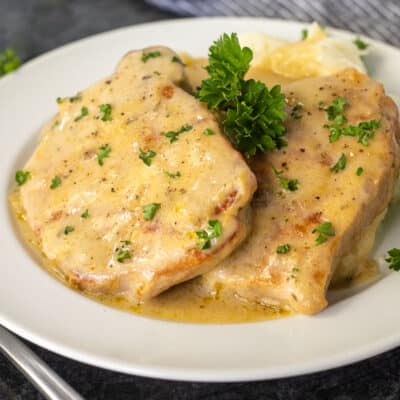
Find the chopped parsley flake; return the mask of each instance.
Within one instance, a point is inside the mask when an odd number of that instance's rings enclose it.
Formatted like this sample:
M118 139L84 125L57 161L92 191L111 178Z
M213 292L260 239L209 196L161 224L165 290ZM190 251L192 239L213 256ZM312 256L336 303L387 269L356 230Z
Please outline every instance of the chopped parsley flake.
M222 235L222 224L217 220L209 220L208 222L208 226L207 230L197 231L196 234L200 241L197 246L199 250L203 250L210 249L211 247L211 240L218 237Z
M215 131L209 128L205 128L207 129L204 129L203 134L207 136L215 135Z
M164 171L167 176L173 179L178 178L176 177L181 177L181 175L180 171L175 172L177 173L173 173L166 171Z
M143 217L145 221L149 221L153 219L157 211L160 209L161 205L160 203L150 203L150 204L143 206Z
M320 105L320 109L326 111L328 116L328 120L334 123L330 125L325 123L324 128L328 128L330 132L329 139L330 143L335 142L342 136L349 136L358 137L358 142L365 146L368 146L369 140L373 138L376 129L378 129L381 125L380 120L373 120L360 122L358 125L349 125L345 126L347 119L344 114L345 108L350 106L350 103L343 97L339 96L333 101L331 105L327 107L321 102Z
M25 184L28 180L30 176L30 172L28 171L18 170L15 175L15 180L19 187Z
M69 98L69 101L72 103L78 101L79 101L83 98L82 97L80 93L77 93L76 95Z
M171 59L172 62L178 63L182 65L184 65L184 64L180 58L178 56L174 55Z
M101 104L99 107L100 112L101 114L100 119L103 121L111 121L112 119L111 115L112 111L112 106L109 104Z
M291 277L292 279L296 279L297 277L297 275L300 271L300 269L295 267L293 269L292 267L291 273Z
M184 125L176 131L170 131L164 134L167 138L170 138L170 143L176 142L178 139L179 135L180 135L185 132L189 131L193 128L192 127L191 125Z
M153 150L150 150L146 153L144 150L140 149L140 151L139 158L148 166L150 166L152 162L152 157L153 159L156 155L156 151L155 153Z
M90 217L90 215L88 209L87 209L81 214L81 218L82 218L86 219Z
M364 170L362 167L358 167L356 172L357 176L361 176L363 174Z
M12 72L20 67L22 63L20 58L19 58L14 50L10 48L9 48L0 53L0 77Z
M301 32L301 39L303 40L307 39L308 35L308 29L303 29Z
M63 98L59 97L58 96L56 100L57 104L61 104L64 100Z
M225 33L209 47L208 64L206 68L209 77L202 81L200 89L197 95L200 101L207 104L209 108L215 110L220 113L224 130L236 148L246 156L254 155L258 151L264 152L285 146L286 144L282 137L286 132L284 125L285 113L285 97L281 92L279 84L269 90L263 82L252 79L245 80L245 75L249 69L253 54L252 50L247 47L241 48L237 35L233 33L229 35Z
M64 230L64 234L67 235L70 233L71 233L76 229L72 226L66 226Z
M297 103L292 109L290 114L293 119L301 119L303 115L302 116L303 105L301 103Z
M284 172L280 171L276 170L278 169L273 168L274 173L278 179L280 183L283 188L289 191L294 191L298 190L299 179L294 179L290 180L281 176L281 174Z
M144 52L143 51L141 59L143 63L146 63L149 59L154 58L160 57L161 55L160 51L152 51L154 52L150 52L146 53Z
M111 151L111 147L107 144L101 146L100 147L97 153L96 153L98 161L99 166L103 166L104 162L104 159L109 157Z
M346 162L347 162L345 154L342 153L340 157L336 163L331 169L331 171L335 173L339 173L340 170L344 170L346 166Z
M117 251L116 256L117 260L119 263L123 263L124 260L128 260L131 259L131 255L129 250L123 250L121 249Z
M116 257L116 258L119 263L123 263L125 261L123 260L127 260L131 259L131 253L128 247L130 244L131 246L131 241L127 240L121 240L122 246L115 249Z
M75 122L79 121L83 118L88 115L88 108L85 106L84 105L81 109L81 111L80 115L75 118L74 120Z
M389 269L391 269L398 272L400 271L400 249L396 248L394 248L388 251L388 255L385 261L389 263Z
M316 240L316 245L319 245L327 241L329 237L335 236L335 232L334 230L331 222L326 222L321 224L320 224L311 232L313 233L317 233L319 234Z
M290 244L285 244L278 246L276 250L277 253L280 254L284 254L288 253L291 249L291 248Z
M50 184L50 189L54 189L60 186L62 181L61 182L61 178L59 176L55 176L52 181L51 186Z
M363 41L361 38L357 37L353 42L359 50L364 50L368 48L369 46L369 44Z

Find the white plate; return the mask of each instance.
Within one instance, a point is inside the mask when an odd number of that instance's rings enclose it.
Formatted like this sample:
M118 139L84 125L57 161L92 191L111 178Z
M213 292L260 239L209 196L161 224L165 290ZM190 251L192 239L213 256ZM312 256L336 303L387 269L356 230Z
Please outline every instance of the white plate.
M281 377L321 370L350 363L390 349L400 344L400 321L398 308L400 303L400 274L392 273L360 293L337 302L318 315L313 317L299 316L279 320L247 324L213 325L184 324L154 320L115 310L94 302L63 286L41 269L31 257L16 234L7 203L7 194L13 185L15 169L21 168L34 147L40 127L56 110L55 97L70 95L111 72L120 58L129 50L156 44L162 44L197 55L206 55L208 47L222 32L262 31L284 38L297 39L305 24L263 19L209 18L171 21L136 26L98 35L60 48L24 65L19 71L0 80L0 100L1 198L0 219L3 223L0 233L0 252L3 258L0 269L0 323L29 340L58 353L89 364L138 375L184 380L233 381ZM373 54L369 58L374 77L384 82L389 92L400 95L397 79L400 68L400 51L385 44L374 42ZM378 241L376 254L381 255L388 249L400 244L399 214L393 211ZM336 32L342 37L350 34Z

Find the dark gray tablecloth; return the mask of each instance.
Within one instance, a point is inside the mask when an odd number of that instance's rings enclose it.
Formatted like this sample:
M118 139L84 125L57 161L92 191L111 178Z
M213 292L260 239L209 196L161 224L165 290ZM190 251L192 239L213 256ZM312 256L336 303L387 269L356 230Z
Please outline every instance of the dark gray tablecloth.
M228 384L184 383L148 379L111 372L78 363L31 345L38 355L88 399L136 400L147 399L185 399L226 400L235 399L310 400L391 400L400 399L400 348L360 363L330 371L300 377L261 382ZM150 7L139 0L83 0L0 0L0 49L10 45L16 48L25 60L68 42L88 35L126 25L172 17L173 15ZM36 391L6 359L0 356L0 399L27 400L42 398ZM30 302L29 293L20 293ZM374 323L372 315L370 323ZM4 135L10 132L0 132Z

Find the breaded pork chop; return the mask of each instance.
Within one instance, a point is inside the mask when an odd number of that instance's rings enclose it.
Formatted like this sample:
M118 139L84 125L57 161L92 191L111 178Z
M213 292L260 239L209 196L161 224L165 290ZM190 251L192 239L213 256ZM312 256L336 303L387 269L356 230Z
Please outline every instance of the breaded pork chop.
M153 47L127 54L120 63L115 73L71 98L59 99L59 113L43 130L40 143L24 169L30 172L30 178L19 192L27 223L36 235L40 249L65 280L85 291L113 294L123 294L139 300L154 296L171 286L207 271L229 254L246 236L248 229L248 205L256 188L256 180L246 163L221 133L213 114L193 97L179 87L184 78L184 70L175 53L165 47Z
M216 293L222 290L235 295L246 301L288 307L295 311L310 314L320 311L327 305L325 293L334 272L343 256L351 252L369 226L376 230L375 218L387 207L393 192L395 179L398 175L399 159L398 143L400 134L397 108L391 99L385 95L382 85L353 70L346 70L334 76L309 79L286 85L283 89L292 105L287 122L287 147L256 158L251 165L257 176L258 190L253 201L253 232L242 246L216 268L202 277L202 287L207 292ZM327 118L326 107L340 96L344 98L351 104L344 109L348 125L358 125L360 121L380 120L380 127L366 146L360 143L357 137L343 136L331 144L328 138L331 131L323 125L332 123Z

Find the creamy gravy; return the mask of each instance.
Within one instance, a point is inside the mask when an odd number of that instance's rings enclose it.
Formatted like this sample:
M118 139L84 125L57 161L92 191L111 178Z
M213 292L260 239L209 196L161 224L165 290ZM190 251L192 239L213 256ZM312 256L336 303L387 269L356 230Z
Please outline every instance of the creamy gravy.
M54 263L47 259L41 251L36 237L25 220L24 213L20 200L18 187L9 195L9 201L17 222L19 232L28 244L33 256L46 270L63 283L89 297L106 305L126 311L153 318L183 322L212 323L227 323L250 322L280 318L289 315L289 311L270 306L265 306L258 304L247 304L232 296L212 296L202 293L197 279L179 285L154 298L139 304L134 304L122 296L117 297L84 293L65 279Z
M245 302L232 295L213 293L203 293L199 278L179 285L156 297L140 304L133 304L124 297L98 295L83 293L93 299L109 306L149 317L168 320L184 322L213 323L230 323L247 322L274 319L290 315L290 312L277 307ZM80 290L66 280L55 265L46 259L40 250L34 234L25 221L23 209L20 202L19 190L15 189L10 195L10 203L18 222L19 228L22 235L30 245L36 256L40 257L40 262L51 274L71 287ZM377 277L379 273L376 264L367 260L363 265L352 270L356 278L342 279L335 282L335 287L364 283ZM188 79L192 88L197 87L205 75L203 67L204 61L193 60L188 69ZM249 73L250 77L264 81L270 86L279 83L286 83L287 80L265 71L252 69Z

